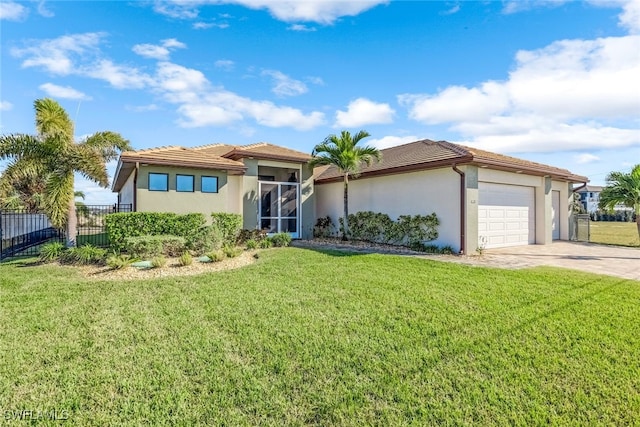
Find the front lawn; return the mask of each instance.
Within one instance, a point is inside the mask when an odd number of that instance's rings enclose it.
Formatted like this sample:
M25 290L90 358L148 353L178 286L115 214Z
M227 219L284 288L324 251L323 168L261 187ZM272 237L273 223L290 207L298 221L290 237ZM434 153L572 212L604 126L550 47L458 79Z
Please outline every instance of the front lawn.
M635 222L618 222L590 221L590 241L596 243L600 243L627 246L640 246L640 241L638 236L637 227Z
M480 268L392 255L356 255L288 248L264 251L255 265L236 270L195 276L143 281L100 281L83 279L72 267L24 266L24 260L0 265L0 407L9 418L28 411L65 416L74 425L326 425L473 424L496 425L633 424L640 413L640 282L549 268L514 271Z

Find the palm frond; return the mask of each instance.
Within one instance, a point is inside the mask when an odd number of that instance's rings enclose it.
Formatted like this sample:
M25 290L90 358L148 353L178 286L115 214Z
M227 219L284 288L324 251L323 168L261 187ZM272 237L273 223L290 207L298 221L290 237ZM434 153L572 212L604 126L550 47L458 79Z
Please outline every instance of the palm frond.
M88 137L79 144L95 150L100 153L105 162L108 162L117 159L121 151L127 151L132 149L128 140L124 139L120 134L109 131L105 131L103 132L98 132Z
M85 145L75 145L68 151L67 160L70 170L78 172L88 179L95 182L104 187L108 187L109 183L108 175L102 153Z
M58 171L48 175L46 183L46 188L43 202L45 211L54 227L58 228L62 228L66 225L69 206L73 198L74 177L72 172L62 173Z
M11 134L9 135L4 135L0 136L0 160L4 160L9 158L31 156L40 149L40 140L34 136L23 134Z
M38 99L34 102L34 106L36 114L36 129L39 134L43 136L47 136L60 133L65 135L68 144L73 143L73 123L70 119L66 111L55 100L48 98Z
M621 172L612 172L606 177L607 184L603 189L600 195L599 207L603 209L612 210L616 205L621 204L634 209L638 215L640 208L640 164L634 167L631 172L627 173Z

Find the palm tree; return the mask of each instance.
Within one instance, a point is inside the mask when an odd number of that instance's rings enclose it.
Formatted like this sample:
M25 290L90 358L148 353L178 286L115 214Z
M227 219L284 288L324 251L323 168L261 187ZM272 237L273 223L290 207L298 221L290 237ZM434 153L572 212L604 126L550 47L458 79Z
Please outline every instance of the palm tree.
M78 173L106 188L109 183L105 163L117 158L119 152L130 149L129 142L116 133L108 131L96 133L79 142L74 142L74 126L67 113L56 101L46 98L34 101L35 115L36 135L14 134L0 136L0 160L9 160L9 164L0 178L0 188L6 188L8 183L18 182L29 177L40 176L44 183L42 207L55 228L67 228L67 247L75 246L77 222L74 195L74 173Z
M640 238L640 164L636 164L629 173L619 172L612 172L606 177L607 185L600 194L599 208L603 209L612 210L618 204L622 204L633 209L635 213L637 229L639 238Z
M343 175L344 189L344 214L342 239L347 240L349 235L348 216L348 186L349 176L357 176L363 163L369 166L373 160L380 161L381 157L380 151L373 147L368 146L362 147L356 146L360 141L371 135L363 129L353 136L347 131L343 130L340 136L334 135L330 135L321 143L315 146L312 153L312 158L309 163L311 167L323 165L332 165L338 168Z

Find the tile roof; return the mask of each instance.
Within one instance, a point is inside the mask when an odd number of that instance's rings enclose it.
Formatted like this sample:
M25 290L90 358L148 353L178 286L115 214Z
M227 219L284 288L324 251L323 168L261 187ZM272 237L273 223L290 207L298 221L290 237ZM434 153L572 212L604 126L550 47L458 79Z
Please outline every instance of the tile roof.
M454 164L459 165L469 164L490 167L496 169L518 172L541 176L549 175L554 178L574 182L584 182L589 181L586 177L575 175L568 170L474 148L455 144L445 141L434 141L426 139L390 148L381 150L382 161L361 169L360 177L375 176L450 166ZM336 167L331 166L323 171L316 171L316 183L340 181L342 176Z
M263 142L259 143L236 147L224 156L235 160L246 157L252 157L264 159L282 160L300 162L308 162L311 158L310 154L294 150L288 148L267 143Z
M174 146L172 147L161 147L157 149L153 149L123 152L120 157L122 162L136 162L153 164L158 165L181 166L210 169L223 169L241 171L246 169L243 163L215 155L203 153L192 149Z

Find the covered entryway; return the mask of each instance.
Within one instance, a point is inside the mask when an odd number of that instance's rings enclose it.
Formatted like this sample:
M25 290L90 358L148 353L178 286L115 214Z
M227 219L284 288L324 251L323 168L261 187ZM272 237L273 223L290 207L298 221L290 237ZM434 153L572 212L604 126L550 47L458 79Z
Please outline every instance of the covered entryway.
M260 193L259 204L259 219L260 229L269 233L276 233L285 232L290 234L294 238L300 238L299 226L300 184L296 183L282 182L267 182L259 181L259 188Z
M500 184L484 182L479 182L478 218L478 229L479 247L494 248L532 244L535 243L535 187Z

